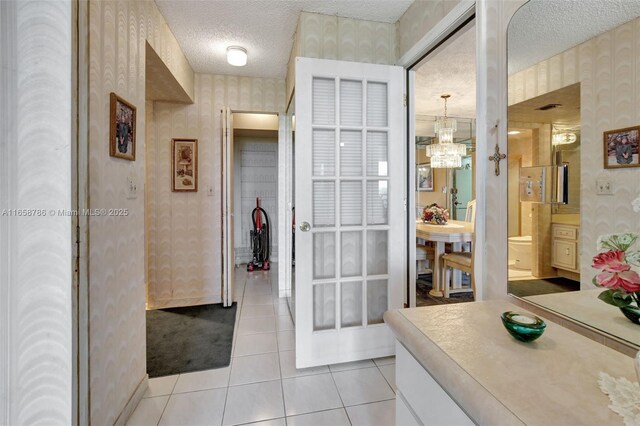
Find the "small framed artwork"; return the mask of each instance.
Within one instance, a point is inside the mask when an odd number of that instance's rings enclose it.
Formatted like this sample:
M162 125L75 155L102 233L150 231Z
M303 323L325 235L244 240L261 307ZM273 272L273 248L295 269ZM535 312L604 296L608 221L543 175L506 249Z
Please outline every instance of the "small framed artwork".
M197 139L172 139L172 192L197 192L198 184L198 162Z
M433 191L433 171L429 163L424 163L416 165L416 190L420 192L428 192Z
M639 139L640 135L640 126L626 128L613 130L604 132L603 142L604 148L604 168L615 168L636 167L640 167Z
M112 92L110 95L110 155L114 157L135 161L136 143L136 107L131 104Z

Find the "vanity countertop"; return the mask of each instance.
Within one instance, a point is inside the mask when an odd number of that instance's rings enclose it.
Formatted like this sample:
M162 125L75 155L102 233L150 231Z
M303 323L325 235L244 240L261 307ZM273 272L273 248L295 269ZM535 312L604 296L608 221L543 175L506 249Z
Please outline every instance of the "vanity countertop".
M580 214L552 214L552 218L551 221L552 223L569 225L580 226Z
M607 425L622 424L622 418L609 409L609 398L599 390L598 378L601 371L616 377L623 377L636 382L633 359L549 321L545 332L537 341L529 343L519 342L509 335L502 325L500 316L503 311L528 312L504 300L496 300L387 311L383 317L398 339L476 424L582 424Z

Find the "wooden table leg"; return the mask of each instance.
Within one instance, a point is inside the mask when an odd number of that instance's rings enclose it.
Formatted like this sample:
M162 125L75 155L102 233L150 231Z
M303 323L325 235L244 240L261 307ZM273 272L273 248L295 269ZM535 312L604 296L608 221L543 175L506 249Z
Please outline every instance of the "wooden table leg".
M443 293L441 285L441 257L444 252L444 248L445 246L444 242L436 242L434 257L434 261L432 277L432 290L428 293L432 296L437 297L443 297Z

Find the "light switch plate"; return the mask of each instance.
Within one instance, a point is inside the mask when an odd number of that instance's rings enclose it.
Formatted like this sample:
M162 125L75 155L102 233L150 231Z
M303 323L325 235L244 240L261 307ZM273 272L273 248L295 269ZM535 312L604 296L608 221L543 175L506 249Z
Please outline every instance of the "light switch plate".
M596 194L599 195L613 195L613 185L610 179L601 178L596 180Z
M127 180L127 199L136 199L137 197L137 185L134 178L130 175Z

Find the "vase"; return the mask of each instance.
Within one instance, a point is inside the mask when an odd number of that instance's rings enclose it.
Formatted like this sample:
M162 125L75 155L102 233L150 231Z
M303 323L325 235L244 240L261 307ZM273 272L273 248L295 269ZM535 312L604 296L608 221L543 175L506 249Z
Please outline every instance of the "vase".
M634 306L628 305L630 306L621 307L620 309L625 316L632 322L635 324L640 324L640 308L636 306Z

